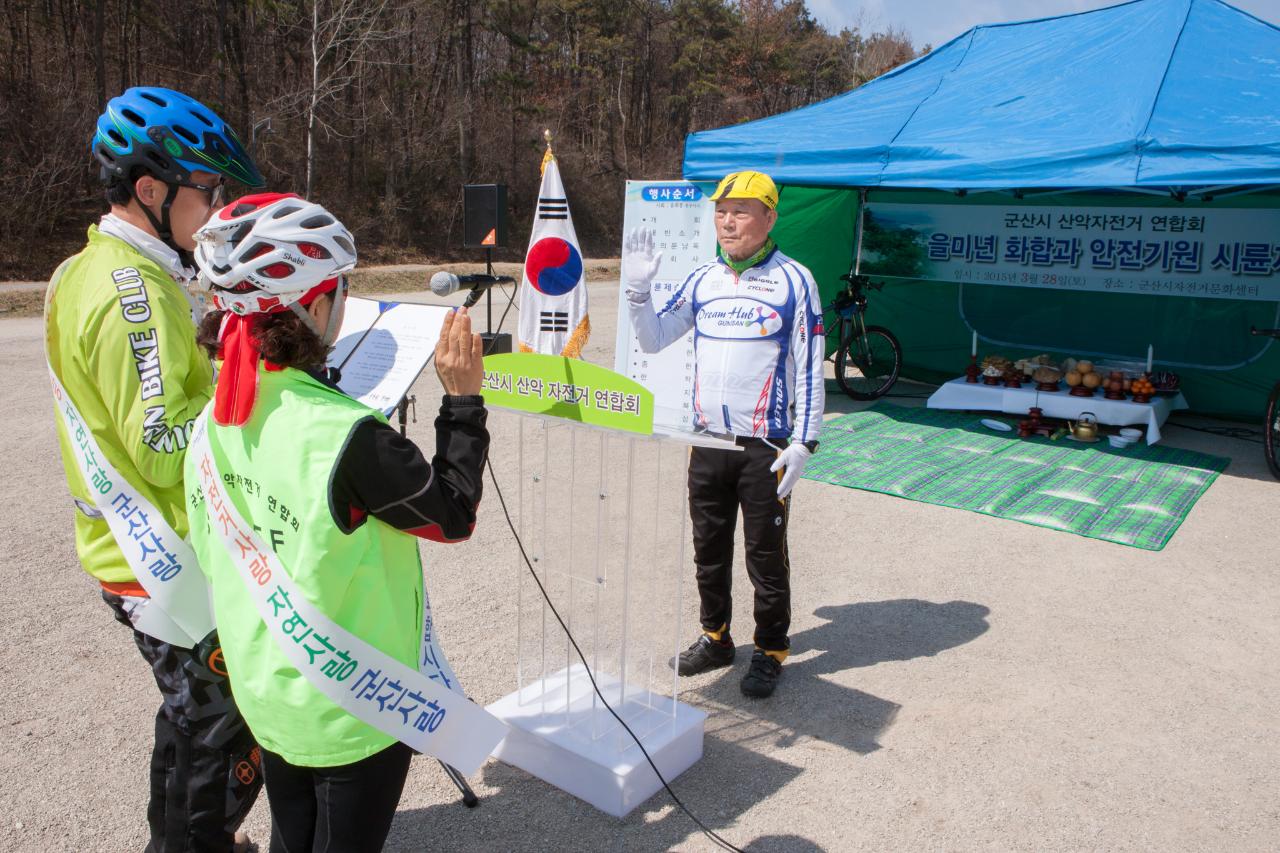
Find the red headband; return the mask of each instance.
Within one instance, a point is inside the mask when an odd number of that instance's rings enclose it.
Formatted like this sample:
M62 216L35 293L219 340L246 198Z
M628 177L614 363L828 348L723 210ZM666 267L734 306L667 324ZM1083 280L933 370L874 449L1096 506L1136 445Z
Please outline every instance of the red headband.
M257 367L262 354L254 331L264 314L256 313L241 317L227 310L224 314L219 334L220 351L223 361L215 391L213 416L216 423L225 426L243 426L250 417L256 398L258 379ZM340 279L336 277L325 281L310 290L297 301L306 307L322 294L335 291ZM291 309L283 305L270 309L269 314Z

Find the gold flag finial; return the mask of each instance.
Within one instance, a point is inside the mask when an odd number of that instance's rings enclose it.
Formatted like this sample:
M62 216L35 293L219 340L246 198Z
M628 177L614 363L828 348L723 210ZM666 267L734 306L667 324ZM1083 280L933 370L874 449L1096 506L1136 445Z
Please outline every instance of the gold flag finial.
M550 129L544 129L544 137L546 144L546 149L541 166L541 172L545 173L545 170L548 163L554 160L554 156L551 143L552 135Z

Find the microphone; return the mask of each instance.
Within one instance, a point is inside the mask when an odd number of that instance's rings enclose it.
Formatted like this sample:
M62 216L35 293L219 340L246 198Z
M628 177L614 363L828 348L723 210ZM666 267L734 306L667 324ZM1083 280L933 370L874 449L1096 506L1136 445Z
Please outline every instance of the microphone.
M496 276L484 274L476 274L458 275L444 271L434 273L430 280L430 290L437 296L443 297L455 293L465 285L470 286L477 299L480 291L497 284L508 283L515 283L514 278L507 276Z

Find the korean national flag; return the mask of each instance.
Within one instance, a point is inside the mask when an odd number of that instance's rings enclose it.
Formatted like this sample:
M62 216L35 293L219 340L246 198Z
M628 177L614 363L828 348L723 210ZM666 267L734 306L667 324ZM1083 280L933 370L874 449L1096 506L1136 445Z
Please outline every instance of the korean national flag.
M534 352L580 358L590 332L587 291L584 274L584 265L556 161L549 151L544 164L537 211L525 263L520 296L519 349L524 352Z

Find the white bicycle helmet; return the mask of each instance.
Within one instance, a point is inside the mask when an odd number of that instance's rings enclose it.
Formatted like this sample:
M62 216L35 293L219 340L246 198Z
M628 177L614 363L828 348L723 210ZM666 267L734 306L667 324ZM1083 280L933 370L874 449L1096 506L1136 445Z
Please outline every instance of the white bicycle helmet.
M328 342L337 329L319 330L304 307L318 295L336 289L340 275L354 268L357 259L353 235L323 207L292 194L264 193L244 197L215 213L196 234L195 259L215 307L242 316L292 310L317 334ZM342 312L334 309L330 319L336 319Z

